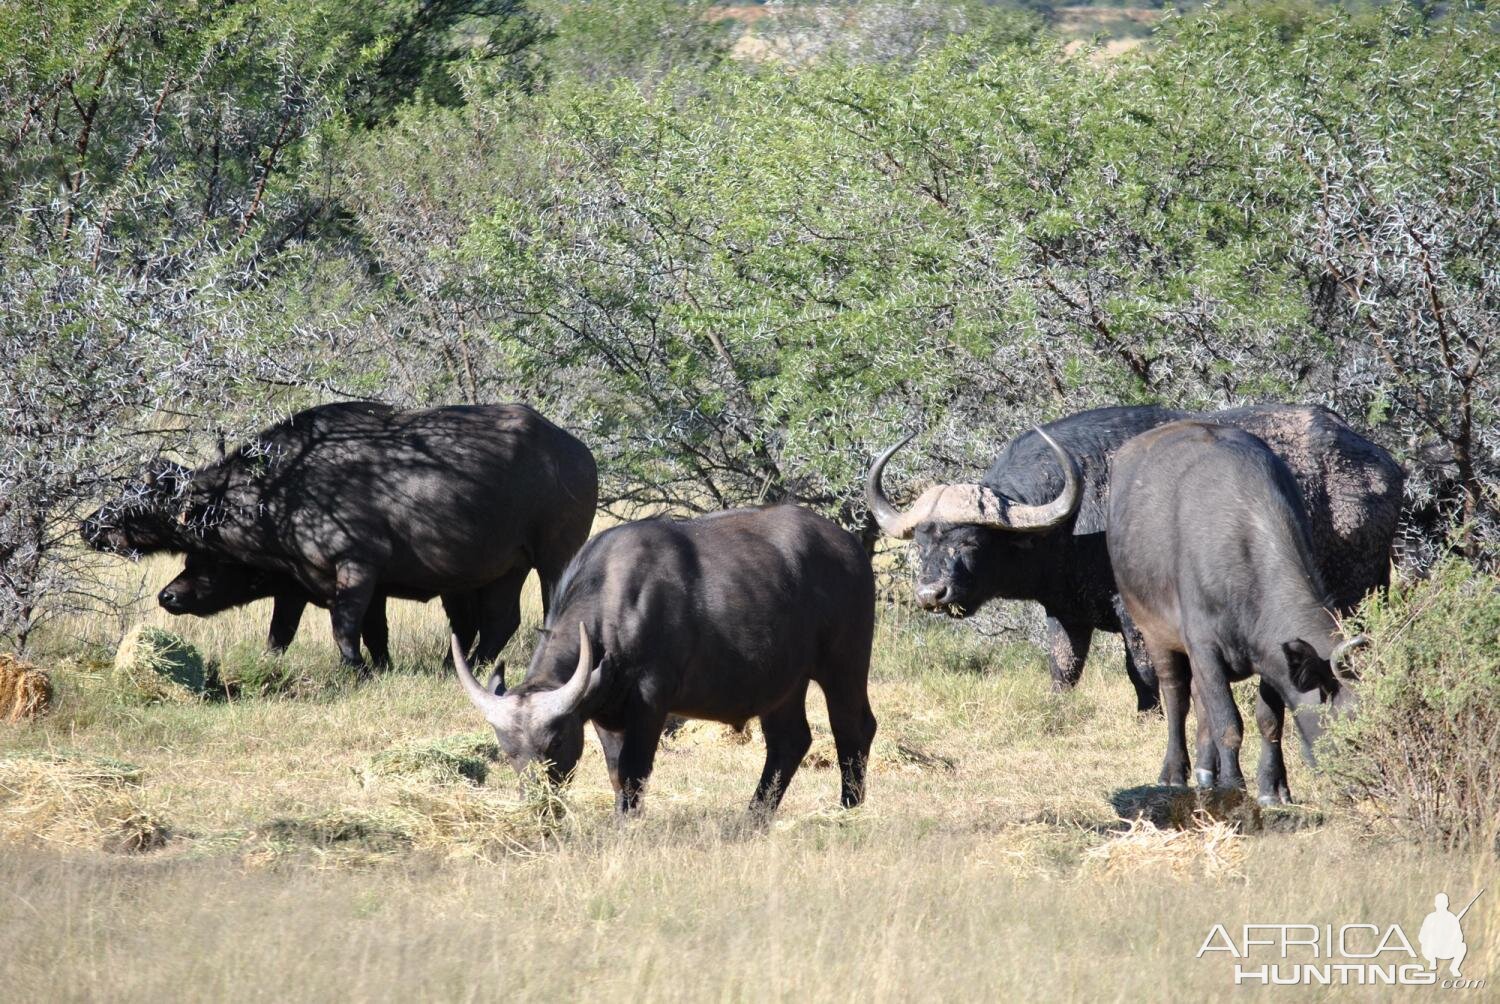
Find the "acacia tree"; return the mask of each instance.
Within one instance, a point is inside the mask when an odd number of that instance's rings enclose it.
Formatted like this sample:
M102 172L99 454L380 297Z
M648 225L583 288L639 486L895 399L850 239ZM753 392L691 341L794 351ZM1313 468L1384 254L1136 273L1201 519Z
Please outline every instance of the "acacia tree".
M1346 411L1369 422L1385 442L1412 461L1411 494L1419 509L1449 484L1455 496L1428 515L1465 522L1474 528L1466 546L1472 556L1500 544L1495 485L1500 478L1500 164L1500 50L1490 23L1460 14L1434 23L1417 10L1398 6L1363 18L1338 10L1267 21L1250 18L1187 20L1168 50L1175 75L1220 80L1232 97L1237 143L1249 147L1260 165L1255 212L1287 236L1279 255L1298 278L1310 330L1333 346L1334 365L1315 375L1312 388ZM1444 526L1419 527L1437 541ZM1417 547L1419 561L1431 558L1431 547Z
M206 431L232 432L298 400L299 391L367 390L379 375L357 349L360 309L347 270L330 270L308 242L342 240L319 168L353 105L367 113L374 95L404 79L388 59L432 18L447 24L459 4L424 13L393 2L201 4L114 1L8 5L0 26L0 372L0 602L0 635L24 647L47 617L87 599L95 587L94 566L72 535L78 516L145 457L163 448L205 446Z

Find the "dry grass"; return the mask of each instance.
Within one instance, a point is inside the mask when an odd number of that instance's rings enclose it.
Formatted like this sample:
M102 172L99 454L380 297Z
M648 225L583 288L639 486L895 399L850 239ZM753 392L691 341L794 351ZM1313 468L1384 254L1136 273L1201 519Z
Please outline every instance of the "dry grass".
M0 723L16 724L40 717L46 713L50 706L53 694L50 677L44 672L8 654L0 654Z
M1191 821L1200 804L1146 791L1162 757L1162 723L1137 719L1115 645L1102 644L1076 693L1051 695L1038 652L977 638L931 619L886 612L878 628L872 698L880 724L867 806L837 811L837 774L814 752L768 829L743 813L764 757L759 738L695 723L662 747L643 819L616 822L601 757L592 740L563 805L521 791L508 767L492 763L480 720L440 664L443 633L438 606L392 603L394 671L358 687L339 677L324 615L314 610L287 659L298 672L327 682L308 694L133 707L112 694L105 664L50 661L59 700L47 718L0 733L0 763L28 779L0 810L0 982L9 998L65 1000L253 999L450 1000L602 997L651 1000L1224 999L1237 994L1226 962L1194 957L1212 923L1400 923L1413 933L1439 889L1462 901L1494 878L1494 858L1381 841L1292 755L1292 790L1308 802L1255 826L1227 815ZM240 658L264 634L267 604L208 621L169 621L213 663ZM166 846L145 855L104 854L101 834L137 809L172 823ZM1500 976L1500 911L1481 900L1464 923L1474 977ZM138 765L138 776L101 781L77 754ZM81 621L76 633L111 647L114 624ZM157 587L175 571L162 563L131 568ZM507 654L515 674L530 645L519 636ZM809 710L824 746L827 716L815 698ZM1397 1000L1392 988L1365 988L1369 1000ZM1144 806L1133 824L1119 818L1128 804ZM132 616L165 625L165 615L143 610Z
M1127 876L1138 879L1143 873L1162 874L1176 879L1203 878L1212 881L1245 880L1244 865L1248 852L1246 841L1239 828L1231 823L1200 815L1191 827L1162 829L1143 819L1133 820L1124 831L1084 853L1084 868L1115 880Z
M140 791L141 771L132 765L88 755L39 752L0 755L0 843L41 844L72 848L127 852L152 851L164 845L170 833L165 822Z

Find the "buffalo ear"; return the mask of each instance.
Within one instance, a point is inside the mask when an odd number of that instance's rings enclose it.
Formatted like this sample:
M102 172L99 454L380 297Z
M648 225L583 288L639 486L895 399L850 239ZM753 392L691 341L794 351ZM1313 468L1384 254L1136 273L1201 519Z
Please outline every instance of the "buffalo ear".
M485 685L485 689L496 696L502 696L505 692L505 664L503 660L496 662L494 670L489 677Z
M1320 657L1314 648L1301 638L1285 643L1282 647L1292 685L1300 692L1325 691L1335 689L1336 685L1328 662Z

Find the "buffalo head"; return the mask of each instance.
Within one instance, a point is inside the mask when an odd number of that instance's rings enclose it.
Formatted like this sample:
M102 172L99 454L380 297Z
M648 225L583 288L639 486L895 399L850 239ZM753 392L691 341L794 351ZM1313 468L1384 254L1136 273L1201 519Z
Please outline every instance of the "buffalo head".
M207 616L271 596L274 591L270 573L253 567L198 553L188 553L182 572L158 593L158 604L173 615L191 614L198 616Z
M1282 644L1282 653L1287 665L1287 675L1291 685L1307 699L1296 701L1295 721L1311 761L1312 746L1323 733L1322 712L1325 708L1337 716L1351 712L1355 703L1354 684L1358 681L1346 665L1349 652L1370 642L1367 635L1359 635L1339 642L1326 659L1322 658L1312 644L1300 638Z
M159 458L149 463L140 481L126 488L119 498L107 502L83 521L80 530L85 542L96 550L130 556L180 549L183 533L180 516L193 472L181 465Z
M899 539L916 539L919 551L916 597L921 607L961 615L973 611L994 595L1025 595L1023 581L1011 584L1008 579L1024 580L1035 535L1066 523L1077 509L1083 494L1078 464L1052 437L1038 427L1037 432L1056 456L1064 476L1064 487L1055 499L1036 506L1002 496L984 484L937 484L928 489L903 513L884 494L881 479L887 462L912 436L887 449L872 464L865 486L865 500L883 533Z
M579 623L580 650L576 667L567 682L555 689L504 691L503 666L490 676L487 687L476 680L456 635L452 642L454 664L466 694L493 727L500 750L518 773L523 774L534 764L544 765L550 781L560 785L570 776L582 753L584 738L584 721L579 711L591 679L597 672L585 626Z

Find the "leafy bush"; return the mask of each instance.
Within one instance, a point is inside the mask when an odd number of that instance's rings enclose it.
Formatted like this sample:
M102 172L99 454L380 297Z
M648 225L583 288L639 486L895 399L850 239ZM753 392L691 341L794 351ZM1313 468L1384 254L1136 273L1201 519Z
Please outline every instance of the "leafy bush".
M1374 801L1400 833L1449 845L1471 845L1500 839L1500 634L1500 582L1455 557L1439 565L1429 579L1395 587L1387 597L1374 597L1360 610L1357 627L1372 636L1373 644L1359 660L1360 686L1357 713L1333 724L1323 742L1329 774L1364 798Z

